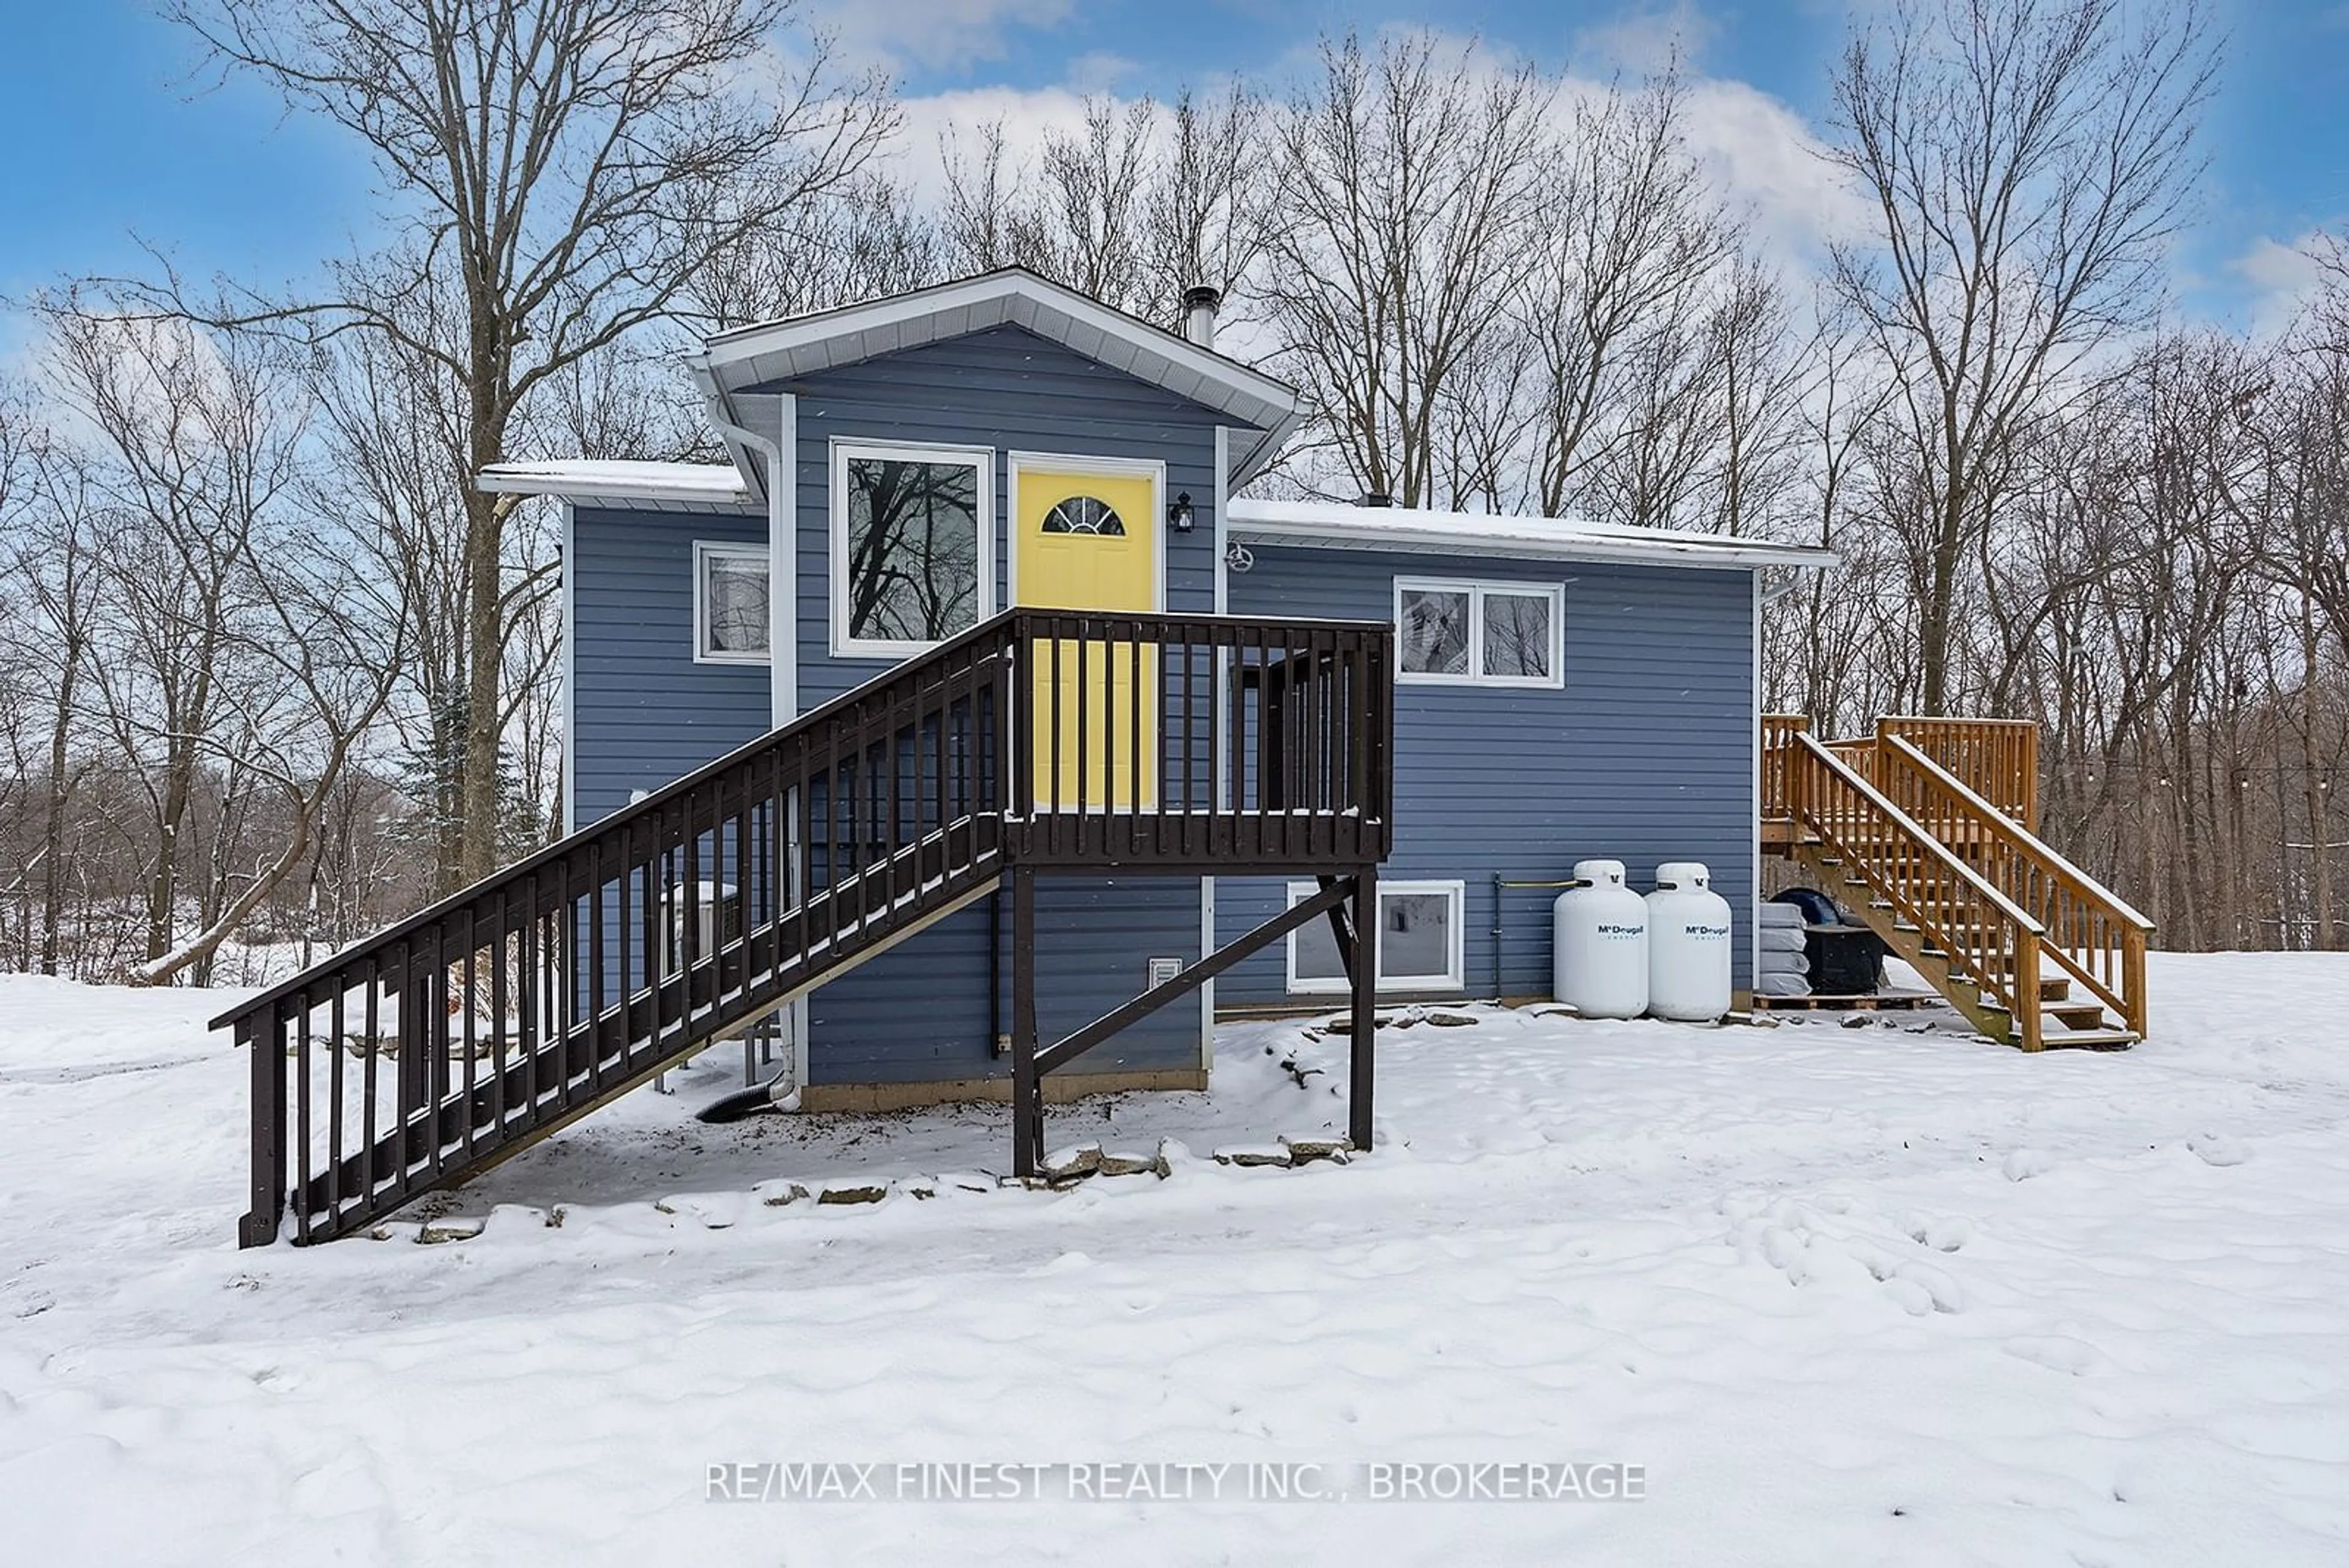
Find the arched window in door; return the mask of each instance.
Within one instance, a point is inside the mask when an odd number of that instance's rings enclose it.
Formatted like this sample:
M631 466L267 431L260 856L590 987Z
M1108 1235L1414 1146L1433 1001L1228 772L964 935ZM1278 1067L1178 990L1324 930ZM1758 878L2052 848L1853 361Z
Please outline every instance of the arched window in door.
M1081 495L1065 500L1053 506L1042 521L1041 529L1046 534L1074 534L1123 536L1126 530L1117 513L1104 502L1093 497Z

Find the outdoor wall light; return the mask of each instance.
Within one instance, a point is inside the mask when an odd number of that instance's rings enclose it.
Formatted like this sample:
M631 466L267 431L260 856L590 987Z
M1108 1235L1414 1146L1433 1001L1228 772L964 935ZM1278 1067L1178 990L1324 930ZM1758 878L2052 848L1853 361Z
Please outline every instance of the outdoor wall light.
M1167 520L1170 526L1175 533L1189 533L1195 525L1195 515L1191 496L1187 492L1181 492L1167 509Z

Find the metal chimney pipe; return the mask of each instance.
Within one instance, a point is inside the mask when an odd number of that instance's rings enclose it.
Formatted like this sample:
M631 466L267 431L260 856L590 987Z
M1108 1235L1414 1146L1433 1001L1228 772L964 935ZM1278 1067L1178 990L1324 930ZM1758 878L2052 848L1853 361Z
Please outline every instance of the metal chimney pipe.
M1185 316L1185 337L1203 348L1213 349L1215 346L1217 313L1222 292L1215 286L1201 285L1186 288L1182 300Z

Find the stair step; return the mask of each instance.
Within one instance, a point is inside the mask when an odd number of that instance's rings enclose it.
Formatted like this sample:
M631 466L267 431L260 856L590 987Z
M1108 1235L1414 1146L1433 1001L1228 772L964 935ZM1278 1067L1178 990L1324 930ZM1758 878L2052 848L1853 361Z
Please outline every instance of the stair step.
M2128 1049L2139 1041L2139 1036L2131 1031L2116 1027L2090 1030L2042 1030L2042 1049L2081 1049L2113 1051Z
M1878 850L1899 847L1909 841L1901 835L1849 842L1836 853L1825 853L1820 846L1797 845L1798 857L1856 913L1985 1034L2011 1044L2021 1044L2014 1012L1992 1001L1970 972L1972 962L2011 966L2014 958L1993 939L1993 950L1961 961L1946 952L1907 910L1933 924L1970 917L1976 906L1944 878L1928 877L1913 891L1904 886L1899 906L1859 871ZM2137 1033L2115 1024L2106 1008L2095 999L2077 999L2068 978L2043 973L2036 987L2043 1048L2125 1050L2139 1042ZM1984 845L1971 843L1953 846L1969 855ZM2012 967L1990 979L2013 981Z

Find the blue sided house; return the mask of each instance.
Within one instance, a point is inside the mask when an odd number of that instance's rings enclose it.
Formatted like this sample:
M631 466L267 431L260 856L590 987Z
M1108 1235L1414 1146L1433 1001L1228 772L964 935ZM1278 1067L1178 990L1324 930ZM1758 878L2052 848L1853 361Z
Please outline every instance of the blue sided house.
M1351 1009L1353 1139L1367 1147L1377 1002L1547 994L1552 898L1578 858L1704 862L1739 917L1735 985L1749 986L1764 852L1852 850L1866 835L1829 784L1880 794L1853 763L1759 711L1757 626L1764 597L1828 555L1765 541L1353 504L1248 499L1300 423L1293 389L1216 349L1214 291L1193 290L1180 334L1011 268L859 306L719 334L688 361L727 464L558 460L495 466L482 486L564 506L565 839L244 1005L225 1019L255 1051L254 1205L244 1240L327 1238L479 1169L714 1043L757 1028L777 1045L774 1084L808 1108L881 1108L964 1097L1011 1101L1015 1169L1036 1170L1046 1098L1114 1089L1204 1089L1219 1012Z

